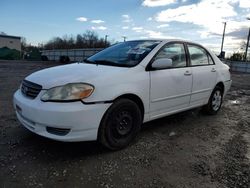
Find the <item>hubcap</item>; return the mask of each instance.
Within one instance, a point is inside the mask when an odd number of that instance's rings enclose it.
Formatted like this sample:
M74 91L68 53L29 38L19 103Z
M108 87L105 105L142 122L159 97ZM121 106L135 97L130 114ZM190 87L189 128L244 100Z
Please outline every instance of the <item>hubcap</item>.
M218 90L214 93L212 100L212 107L214 111L216 111L220 108L222 100L221 92Z
M119 135L123 136L127 135L131 131L133 122L131 114L126 111L125 111L118 113L118 114L115 119L116 119L115 126L116 124L115 128L116 126L116 131Z

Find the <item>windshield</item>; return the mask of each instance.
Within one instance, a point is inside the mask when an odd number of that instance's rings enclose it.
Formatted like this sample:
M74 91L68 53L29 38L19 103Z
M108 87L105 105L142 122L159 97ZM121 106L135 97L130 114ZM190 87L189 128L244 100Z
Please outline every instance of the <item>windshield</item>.
M161 41L154 41L144 40L142 41L130 41L119 43L104 50L84 60L85 63L89 63L106 65L115 66L128 67L132 67L140 63L160 42Z

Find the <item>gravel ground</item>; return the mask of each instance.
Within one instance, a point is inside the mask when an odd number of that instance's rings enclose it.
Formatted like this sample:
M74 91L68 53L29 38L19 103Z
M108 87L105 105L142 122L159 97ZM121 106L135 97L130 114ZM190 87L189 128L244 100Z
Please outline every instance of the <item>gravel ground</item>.
M111 152L103 148L96 142L68 143L57 142L36 135L24 129L16 119L12 105L12 97L14 92L19 86L21 80L27 75L37 70L56 65L52 62L32 62L0 61L0 187L119 187L208 187L250 187L250 85L250 74L233 74L233 85L223 104L221 111L216 116L208 116L201 113L200 109L196 109L154 121L145 124L136 141L126 149L115 152Z

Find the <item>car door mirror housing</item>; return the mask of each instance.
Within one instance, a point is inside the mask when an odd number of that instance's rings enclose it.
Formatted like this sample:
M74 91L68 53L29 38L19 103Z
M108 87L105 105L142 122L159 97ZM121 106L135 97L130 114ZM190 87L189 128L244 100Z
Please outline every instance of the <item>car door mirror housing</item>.
M152 66L151 66L153 70L157 70L162 69L171 68L173 64L172 59L166 58L159 58L161 59L156 59L152 64Z

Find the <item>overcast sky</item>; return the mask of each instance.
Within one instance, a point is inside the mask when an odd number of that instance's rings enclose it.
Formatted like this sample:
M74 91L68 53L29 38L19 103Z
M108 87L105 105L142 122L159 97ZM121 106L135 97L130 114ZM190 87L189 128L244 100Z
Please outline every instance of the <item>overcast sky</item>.
M223 22L227 22L225 42L225 51L238 51L240 42L246 41L250 21L245 19L250 16L250 0L151 0L62 0L58 1L46 0L41 1L27 0L0 0L0 30L10 35L25 36L28 42L33 44L44 43L53 37L58 36L83 33L87 30L95 30L101 38L108 34L108 40L119 41L123 41L122 36L126 36L128 40L150 38L179 38L198 42L209 47L215 51L219 51L221 43L221 37L223 29Z

